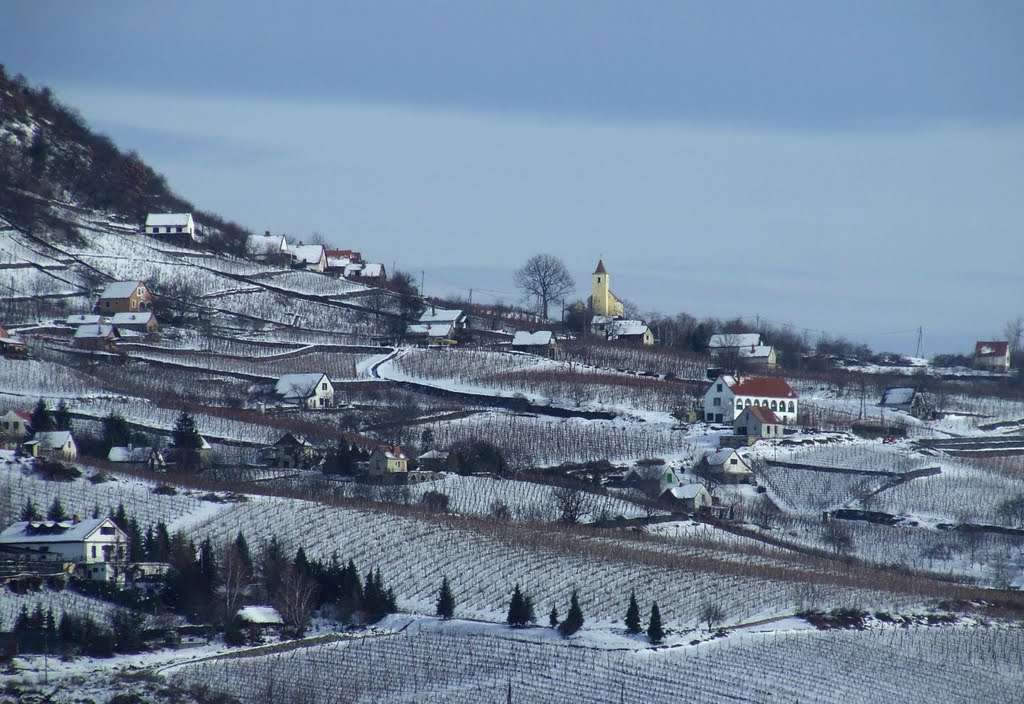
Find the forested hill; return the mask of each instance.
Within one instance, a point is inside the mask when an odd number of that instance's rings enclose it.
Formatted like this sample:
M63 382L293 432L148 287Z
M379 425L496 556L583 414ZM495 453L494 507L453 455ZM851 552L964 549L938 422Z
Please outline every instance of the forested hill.
M18 228L42 236L72 235L50 211L49 203L55 201L108 212L130 222L142 222L148 212L190 212L208 235L206 245L216 250L238 251L244 244L247 233L245 229L216 215L198 210L168 187L165 178L149 166L134 151L124 152L108 137L91 130L76 110L59 102L46 86L32 87L21 73L11 77L4 66L0 64L0 214Z

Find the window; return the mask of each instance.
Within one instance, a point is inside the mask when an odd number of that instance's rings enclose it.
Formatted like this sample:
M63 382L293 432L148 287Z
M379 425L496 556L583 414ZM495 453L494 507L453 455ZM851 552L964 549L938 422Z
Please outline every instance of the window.
M183 227L177 227L177 231L178 233L182 233L183 231Z
M793 401L789 401L788 404L788 412L793 413L795 412L795 408L794 403Z
M168 225L165 229L166 233L170 233L171 231L171 227L169 226Z
M778 406L776 401L772 400L770 406L772 411L774 411L778 410Z
M91 557L96 559L97 555L96 546L94 545L92 546L91 547Z
M152 229L152 233L155 234L159 233L159 228L157 227L153 227Z
M714 406L721 406L721 401L722 399L718 397L715 397L712 402L713 407Z
M734 457L730 459L730 465L737 465L738 463L738 459Z
M145 288L141 286L137 289L137 293L140 297L145 295Z
M716 386L716 390L720 393L723 389L723 385L720 383L719 382Z
M750 406L751 404L751 398L750 400L749 398L745 400L745 406Z
M742 410L743 408L743 404L742 400L737 399L736 404L736 409L738 410Z
M104 306L105 304L105 307L109 308L111 304L110 305L110 301L105 301Z
M705 420L708 422L712 422L715 416L711 413L707 413L706 416Z
M101 526L100 531L100 535L115 535L115 528L111 526Z
M323 390L327 390L327 384L326 382L321 384L321 389Z

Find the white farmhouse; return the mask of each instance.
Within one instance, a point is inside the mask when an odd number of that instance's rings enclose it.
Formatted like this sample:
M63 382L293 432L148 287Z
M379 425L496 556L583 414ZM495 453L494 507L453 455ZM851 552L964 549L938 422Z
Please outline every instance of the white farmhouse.
M796 421L798 410L798 396L784 379L771 377L747 377L723 375L713 382L704 395L703 401L705 421L718 423L725 422L731 423L745 407L755 405L767 407L776 414L783 423L792 423Z
M288 374L280 377L275 386L275 393L283 402L303 406L309 409L332 407L334 403L334 386L324 373L308 373L306 374Z
M128 540L126 535L109 517L83 520L72 519L64 521L24 521L15 523L0 533L0 551L22 555L31 559L74 563L91 579L107 581L114 577L126 558Z
M144 227L144 233L154 235L179 235L193 240L197 240L195 225L191 213L178 213L174 214L149 214Z
M290 252L293 262L293 267L322 273L326 270L327 264L327 259L324 247L318 244L310 245L304 245L300 244L291 248Z

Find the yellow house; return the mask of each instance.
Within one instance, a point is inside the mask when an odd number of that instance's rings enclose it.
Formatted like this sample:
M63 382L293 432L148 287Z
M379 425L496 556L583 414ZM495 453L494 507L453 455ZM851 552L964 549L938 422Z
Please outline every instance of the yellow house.
M592 276L592 295L590 301L591 309L594 315L617 317L624 315L624 306L612 293L610 287L610 277L601 259L598 264L596 269Z
M395 473L408 472L408 461L407 457L399 446L378 445L374 450L369 459L369 476L386 476Z
M123 312L133 312L150 310L152 303L152 296L146 284L141 281L123 281L109 284L100 296L97 306L99 314L105 316Z

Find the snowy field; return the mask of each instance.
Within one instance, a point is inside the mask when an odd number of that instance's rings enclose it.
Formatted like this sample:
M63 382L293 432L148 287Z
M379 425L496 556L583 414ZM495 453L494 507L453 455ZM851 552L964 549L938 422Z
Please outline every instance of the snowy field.
M392 635L360 638L269 656L216 661L180 668L172 677L181 682L216 682L227 691L242 693L244 702L280 701L421 702L465 703L516 701L559 704L563 702L655 702L706 701L889 704L896 702L962 703L1015 701L1024 683L1024 633L1019 628L956 626L820 632L787 625L737 633L715 641L652 650L642 646L639 638L615 650L585 631L564 643L547 628L522 631L473 623L419 621Z

